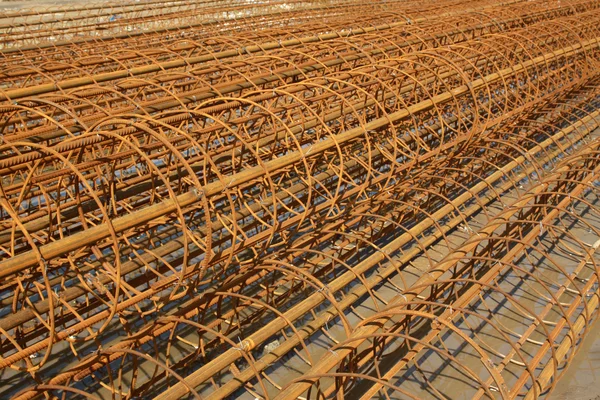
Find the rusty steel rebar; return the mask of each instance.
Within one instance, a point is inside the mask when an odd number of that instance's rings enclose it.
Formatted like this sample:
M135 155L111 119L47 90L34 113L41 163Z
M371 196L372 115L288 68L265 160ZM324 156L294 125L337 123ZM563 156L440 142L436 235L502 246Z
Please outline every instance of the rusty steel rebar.
M570 363L600 309L600 270L595 257L600 244L600 1L379 1L366 3L353 0L242 2L176 0L171 2L145 1L77 3L0 11L0 326L0 397L5 398L313 398L539 398L551 392Z

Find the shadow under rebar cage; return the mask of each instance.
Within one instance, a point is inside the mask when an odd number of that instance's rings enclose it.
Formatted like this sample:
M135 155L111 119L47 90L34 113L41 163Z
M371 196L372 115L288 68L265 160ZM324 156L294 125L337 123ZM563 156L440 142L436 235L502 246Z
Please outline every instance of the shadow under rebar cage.
M381 1L327 0L315 2L148 1L53 5L0 11L0 398L279 398L539 398L551 392L573 357L600 309L600 271L595 252L600 246L600 1Z

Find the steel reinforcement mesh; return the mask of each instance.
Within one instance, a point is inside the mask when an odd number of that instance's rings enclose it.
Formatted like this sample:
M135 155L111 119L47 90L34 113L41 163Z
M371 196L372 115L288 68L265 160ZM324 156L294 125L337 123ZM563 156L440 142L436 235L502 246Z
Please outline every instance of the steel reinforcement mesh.
M600 296L600 198L600 0L427 1L377 0L267 1L128 0L123 2L79 2L4 8L0 14L0 398L28 399L81 398L119 399L234 398L247 399L396 398L540 398L550 394L598 316Z

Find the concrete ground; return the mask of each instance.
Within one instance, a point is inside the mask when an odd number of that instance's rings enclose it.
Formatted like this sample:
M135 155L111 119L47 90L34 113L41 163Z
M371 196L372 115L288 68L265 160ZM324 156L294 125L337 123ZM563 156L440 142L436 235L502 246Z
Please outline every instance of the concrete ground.
M579 351L565 374L559 381L555 390L549 397L550 400L600 400L600 324L597 320L592 327L589 334L585 339Z

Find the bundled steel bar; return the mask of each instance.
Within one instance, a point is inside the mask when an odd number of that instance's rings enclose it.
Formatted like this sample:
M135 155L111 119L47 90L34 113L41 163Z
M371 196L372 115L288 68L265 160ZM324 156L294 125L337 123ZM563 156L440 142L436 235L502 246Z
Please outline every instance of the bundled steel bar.
M0 19L0 29L10 28L16 47L2 50L0 79L0 397L27 399L46 397L240 398L407 397L541 397L553 389L597 315L599 290L595 251L600 245L597 186L600 109L600 2L593 0L484 2L454 1L426 4L411 2L271 2L259 7L215 1L208 4L179 0L147 10L148 3L87 5L7 12ZM90 25L92 20L118 14L121 19L103 33ZM173 29L168 18L191 20L200 12L207 18ZM150 27L143 36L120 34L123 26ZM78 35L82 37L46 46L44 37ZM166 32L178 32L183 40L160 37Z

